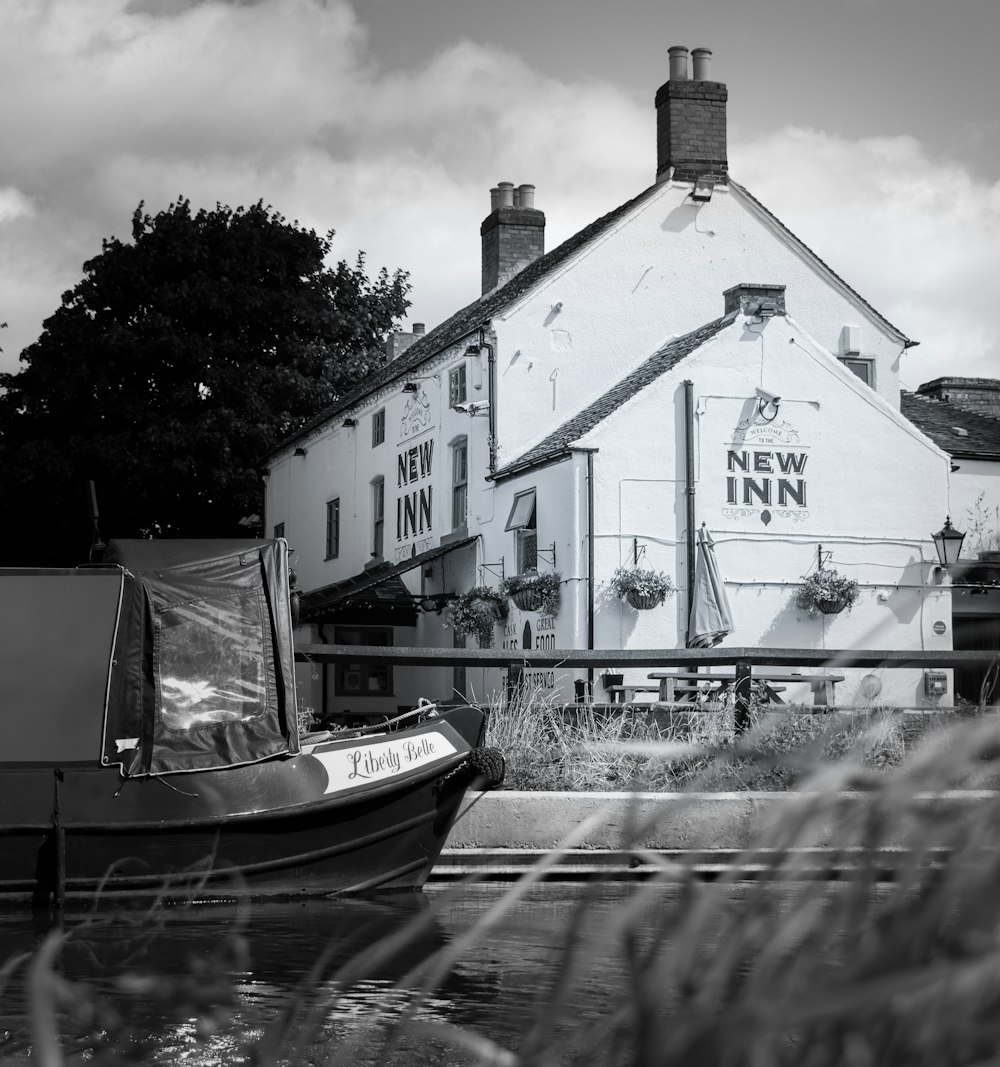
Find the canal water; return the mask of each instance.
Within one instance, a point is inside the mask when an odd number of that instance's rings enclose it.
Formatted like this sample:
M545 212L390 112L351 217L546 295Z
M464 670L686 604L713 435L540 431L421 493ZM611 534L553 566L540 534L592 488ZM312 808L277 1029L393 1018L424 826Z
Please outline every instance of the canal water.
M297 903L207 904L71 918L51 969L28 963L46 933L20 918L0 917L0 961L21 959L0 976L0 1062L34 1055L31 1016L49 1003L64 1053L80 1052L86 1061L97 1033L99 1048L157 1063L201 1065L273 1063L374 1064L464 1064L482 1062L472 1043L483 1038L500 1049L519 1050L532 1030L565 1051L565 1061L586 1062L587 1023L600 1022L618 1006L614 994L630 981L619 926L629 915L633 952L671 951L671 941L684 933L662 931L678 908L693 906L681 885L544 883L524 889L493 883L429 886L424 892L362 899L311 900ZM744 906L759 887L739 882L728 886L701 884L689 889L720 906L719 914ZM796 891L772 885L771 895Z

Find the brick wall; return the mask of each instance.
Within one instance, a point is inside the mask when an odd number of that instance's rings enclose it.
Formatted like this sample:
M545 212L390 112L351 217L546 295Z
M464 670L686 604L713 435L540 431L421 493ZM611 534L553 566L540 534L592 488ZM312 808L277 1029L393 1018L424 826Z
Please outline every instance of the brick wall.
M711 173L725 177L728 173L726 120L727 88L723 83L706 81L670 80L658 90L655 100L657 111L657 176L664 174L670 167L674 167L674 177L679 180L693 180L704 174Z
M940 378L917 387L918 394L946 401L966 410L1000 419L1000 381L994 379L978 378Z
M493 211L483 222L481 228L482 250L482 292L486 293L507 281L515 274L544 253L544 236L545 216L543 212L533 208L511 207L502 206Z

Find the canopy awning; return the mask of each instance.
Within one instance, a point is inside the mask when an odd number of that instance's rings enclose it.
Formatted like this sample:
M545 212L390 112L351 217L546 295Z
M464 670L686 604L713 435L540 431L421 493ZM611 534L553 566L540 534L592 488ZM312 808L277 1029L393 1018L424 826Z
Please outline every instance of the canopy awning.
M353 602L366 602L373 603L379 600L379 589L389 583L397 584L400 575L475 542L478 536L469 536L414 555L394 565L386 563L372 567L350 578L304 593L301 599L301 620L314 621L326 611Z

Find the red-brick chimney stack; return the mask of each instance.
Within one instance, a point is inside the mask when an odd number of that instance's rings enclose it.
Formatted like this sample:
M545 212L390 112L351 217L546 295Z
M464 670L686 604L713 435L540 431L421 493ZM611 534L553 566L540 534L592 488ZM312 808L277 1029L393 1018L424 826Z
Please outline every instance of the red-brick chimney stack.
M693 181L710 173L725 181L728 173L726 119L726 109L728 93L726 85L709 79L710 49L696 47L690 54L693 70L690 78L688 68L689 50L683 46L674 46L669 49L669 79L656 93L655 101L657 112L657 180Z
M486 293L502 284L544 253L545 214L534 207L535 186L523 184L515 188L512 182L501 182L491 190L491 212L483 222L481 228L482 252L482 294Z

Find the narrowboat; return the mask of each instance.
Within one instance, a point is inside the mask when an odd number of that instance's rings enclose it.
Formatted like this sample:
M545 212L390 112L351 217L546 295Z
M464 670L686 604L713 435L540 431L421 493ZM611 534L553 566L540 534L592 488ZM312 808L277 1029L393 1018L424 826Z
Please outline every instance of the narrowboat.
M471 787L484 788L502 781L502 757L483 748L484 716L476 707L439 708L427 703L380 725L301 733L297 714L287 546L284 540L160 540L111 541L100 564L64 570L0 569L0 902L32 899L37 907L80 896L117 899L138 894L227 899L244 895L333 894L422 886Z

